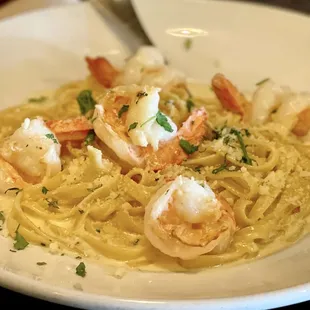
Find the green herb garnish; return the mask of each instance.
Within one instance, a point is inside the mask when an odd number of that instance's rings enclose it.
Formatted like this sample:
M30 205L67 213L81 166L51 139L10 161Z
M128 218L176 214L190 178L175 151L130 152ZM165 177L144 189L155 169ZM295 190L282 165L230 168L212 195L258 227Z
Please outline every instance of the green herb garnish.
M4 192L5 194L9 191L16 191L16 195L22 191L23 190L16 187L12 187L14 188L10 188L8 189Z
M145 97L149 95L147 93L142 91L143 92L139 92L138 91L137 96L136 105L142 97Z
M191 112L192 108L195 106L192 100L191 99L187 99L186 104L186 105L188 112Z
M186 140L182 139L181 139L179 143L179 144L182 148L187 154L191 154L198 150L198 146L193 145Z
M40 266L46 265L48 263L44 262L37 262L36 264Z
M29 98L28 101L30 103L41 103L47 100L47 97L45 96L40 96L42 97L34 98Z
M128 129L128 132L131 130L135 129L137 127L138 123L139 122L135 122L131 124L130 125Z
M79 105L81 113L84 115L95 108L96 102L93 98L92 96L92 92L89 90L84 90L80 92L77 98L77 101Z
M49 139L50 139L56 144L58 144L58 142L54 135L55 134L46 134L45 136Z
M42 192L45 196L49 190L45 187L43 185L42 190Z
M227 157L227 153L224 158L224 163L217 168L213 170L212 169L212 174L216 174L224 170L228 170L227 167L228 167L228 163L226 157Z
M84 263L82 261L76 268L76 274L82 277L85 277L86 273L86 267Z
M119 110L118 114L118 118L120 118L121 117L123 113L127 112L129 108L129 105L123 105L121 109Z
M133 243L134 246L138 244L140 241L139 237L138 239L136 239Z
M52 198L47 198L45 199L47 202L49 207L50 207L54 208L59 209L58 202L58 201Z
M145 124L151 121L156 118L156 115L155 115L151 117L146 121L139 126L141 127L145 125Z
M246 149L241 132L235 129L231 129L230 132L230 133L235 135L237 138L241 148L243 154L242 161L243 162L249 165L252 165L252 160L249 156Z
M95 135L96 137L94 130L89 130L89 131L86 137L84 142L86 146L91 144L95 139Z
M19 224L16 230L15 240L14 247L17 250L22 250L26 248L29 244L24 238L18 231L18 230L20 226Z
M191 38L187 38L184 42L184 47L187 51L188 50L192 47L192 45L193 42Z
M266 78L256 83L256 86L259 86L266 82L270 80L270 78Z
M167 117L162 113L159 110L156 115L156 122L161 126L167 131L169 132L173 132L173 130L169 122L168 121Z

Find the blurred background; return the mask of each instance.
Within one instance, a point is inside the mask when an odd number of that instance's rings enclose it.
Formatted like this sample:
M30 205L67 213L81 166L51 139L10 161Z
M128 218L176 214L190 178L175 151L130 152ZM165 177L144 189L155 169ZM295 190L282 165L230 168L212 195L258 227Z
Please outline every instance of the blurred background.
M131 15L125 12L124 13L124 8L128 8L128 2L131 0L0 0L0 19L2 19L29 11L42 8L50 7L65 4L63 5L78 3L84 1L88 1L99 2L111 8L119 13L121 10L125 17L126 18ZM267 4L291 9L305 13L310 14L310 0L239 0L245 2L255 2L263 4ZM226 1L232 1L230 0L223 0Z

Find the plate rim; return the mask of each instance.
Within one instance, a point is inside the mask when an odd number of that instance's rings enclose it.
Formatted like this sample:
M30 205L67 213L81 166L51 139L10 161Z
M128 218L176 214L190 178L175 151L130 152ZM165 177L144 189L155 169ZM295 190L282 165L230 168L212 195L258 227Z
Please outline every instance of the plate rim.
M184 309L188 306L193 306L193 309L202 309L208 306L213 308L230 309L249 309L257 306L257 299L263 299L261 303L268 307L274 307L285 306L309 300L310 290L310 282L286 288L262 293L245 295L235 297L192 299L177 300L171 299L154 300L140 299L127 299L114 297L86 292L80 292L73 289L69 289L46 283L8 271L0 266L0 286L25 295L52 302L65 305L79 307L87 306L93 308L103 307L109 309L133 309L137 310L141 309L156 309L163 306L167 309ZM74 5L89 5L86 3L76 3L78 4L57 5L50 8L37 9L30 12L26 12L16 16L11 16L3 19L0 23L4 23L28 15L39 14L48 10L55 10L67 8ZM269 10L282 11L295 15L308 17L310 19L308 15L283 8L279 9L272 6L268 6ZM258 7L263 7L263 4L238 2L233 0L229 3L234 3L240 5ZM207 2L199 0L190 0L194 2ZM131 0L133 4L141 0ZM226 1L219 1L223 4Z

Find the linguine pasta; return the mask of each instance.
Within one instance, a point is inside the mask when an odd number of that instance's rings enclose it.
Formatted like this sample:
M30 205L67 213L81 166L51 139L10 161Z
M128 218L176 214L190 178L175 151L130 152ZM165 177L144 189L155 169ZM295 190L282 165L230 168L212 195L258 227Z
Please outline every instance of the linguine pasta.
M66 253L96 260L107 259L109 263L122 264L137 268L149 270L155 267L177 271L221 265L231 262L241 262L273 253L292 244L304 236L309 230L307 223L310 211L310 148L303 140L291 133L284 133L273 121L262 124L247 124L240 115L227 110L221 104L212 89L206 86L207 94L201 97L179 85L160 91L159 109L179 127L188 118L191 108L203 107L208 113L208 134L195 150L181 164L169 164L157 172L140 167L130 167L120 160L111 149L98 139L85 143L74 144L69 142L61 155L62 170L53 176L46 176L37 182L29 182L20 190L14 186L4 194L0 209L5 220L2 226L7 229L9 237L16 240L17 231L30 244L45 247L58 253ZM169 256L155 247L145 235L144 220L145 208L157 191L169 181L179 176L206 182L217 196L224 199L232 208L237 228L227 249L221 253L212 252L190 259ZM41 117L45 120L70 119L81 115L77 99L82 90L90 90L95 101L100 102L107 92L107 88L99 84L92 75L83 80L72 82L57 89L53 95L38 102L29 102L0 112L0 141L2 142L16 130L26 118Z

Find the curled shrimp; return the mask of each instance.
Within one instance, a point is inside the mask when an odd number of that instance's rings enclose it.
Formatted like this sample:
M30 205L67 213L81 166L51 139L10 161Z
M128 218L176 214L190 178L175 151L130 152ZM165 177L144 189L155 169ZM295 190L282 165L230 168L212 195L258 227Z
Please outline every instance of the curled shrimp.
M212 79L212 87L217 97L221 103L224 108L235 113L240 114L245 119L248 115L248 109L250 108L250 104L242 93L222 74L217 73Z
M115 88L107 94L101 102L101 104L96 106L93 120L94 130L99 139L111 149L112 149L120 160L127 163L132 166L143 167L147 167L154 170L159 170L170 164L178 164L189 156L180 145L180 139L184 139L194 147L201 142L207 131L206 124L207 113L204 109L194 110L179 130L172 120L158 109L160 89L155 87L133 85L129 87L125 86Z
M144 233L153 246L165 254L173 257L177 257L185 260L192 259L207 253L222 253L226 251L230 244L236 229L236 223L232 209L226 201L216 196L206 182L199 182L179 175L176 179L168 183L157 191L146 207L144 221Z
M122 69L116 68L104 57L95 57L97 58L86 57L86 61L89 69L93 77L102 85L107 88L112 88L121 85L130 85L134 84L141 85L152 85L158 87L165 88L184 83L185 79L184 74L173 68L172 68L165 64L164 58L156 48L151 46L141 46L133 56L128 59Z
M86 136L88 135L89 131L93 129L92 123L84 116L74 118L70 119L58 120L46 120L46 126L55 134L57 138L60 143L67 142L72 142L77 141L77 142L85 140Z
M27 183L25 182L21 176L12 165L7 162L1 157L0 158L0 194L4 194L8 189L12 188L16 188L20 189L24 188Z

